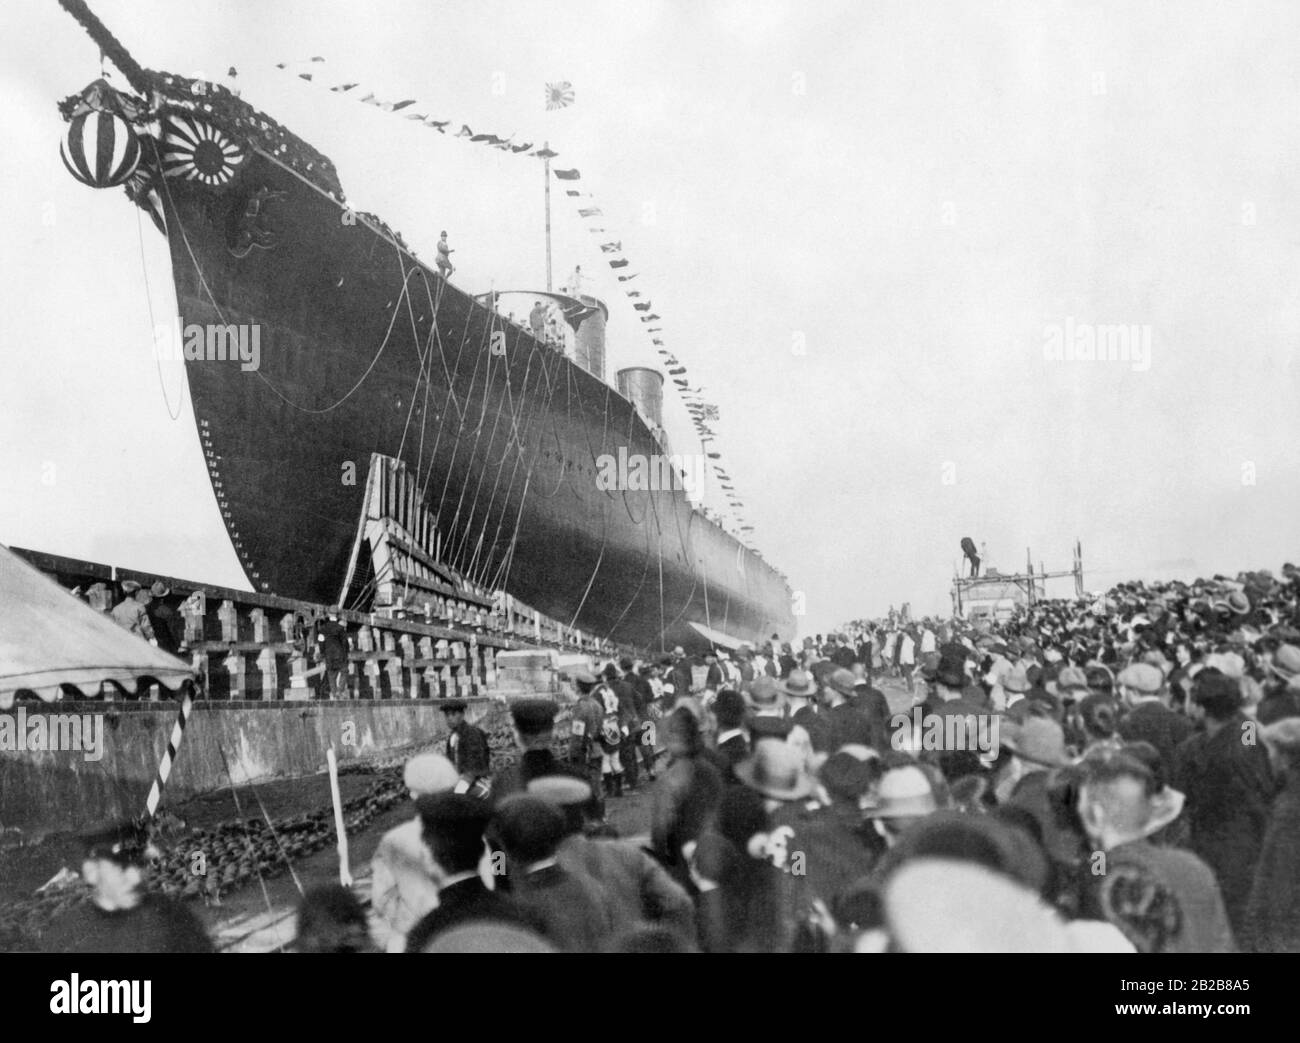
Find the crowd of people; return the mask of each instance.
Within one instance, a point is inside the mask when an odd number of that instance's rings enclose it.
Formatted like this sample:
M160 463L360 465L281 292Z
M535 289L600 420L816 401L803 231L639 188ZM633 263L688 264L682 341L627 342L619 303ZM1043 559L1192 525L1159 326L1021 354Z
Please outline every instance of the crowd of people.
M923 620L892 629L915 645L914 690L909 696L888 621L856 624L838 635L689 656L683 648L656 662L620 661L573 674L567 736L555 727L562 701L529 698L510 704L519 758L493 773L485 742L458 702L445 704L451 733L442 751L412 758L404 775L416 814L384 837L374 858L370 917L356 896L337 887L309 892L299 913L297 947L305 951L1000 951L1149 952L1300 951L1300 572L1288 564L1279 580L1266 571L1188 583L1124 584L1097 598L1040 602L1001 621ZM609 801L643 786L649 809L648 836L613 836ZM88 877L120 881L120 873L91 869Z

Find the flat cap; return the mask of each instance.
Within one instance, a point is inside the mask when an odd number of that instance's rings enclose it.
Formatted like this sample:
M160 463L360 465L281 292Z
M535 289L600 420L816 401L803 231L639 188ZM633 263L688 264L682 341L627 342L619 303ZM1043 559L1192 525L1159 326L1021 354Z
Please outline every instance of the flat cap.
M1150 663L1140 662L1131 664L1118 674L1117 684L1145 694L1155 694L1161 691L1165 682L1164 675L1160 668Z

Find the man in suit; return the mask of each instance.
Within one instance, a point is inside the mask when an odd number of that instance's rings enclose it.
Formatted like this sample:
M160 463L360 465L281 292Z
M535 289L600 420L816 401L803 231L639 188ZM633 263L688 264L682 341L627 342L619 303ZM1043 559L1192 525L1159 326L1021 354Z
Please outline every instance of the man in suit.
M1186 814L1190 824L1190 848L1210 866L1218 880L1235 933L1246 937L1245 913L1276 787L1263 745L1242 741L1248 733L1238 682L1212 667L1198 672L1192 692L1192 711L1203 717L1203 731L1194 734L1177 748L1174 757L1173 785L1186 795Z
M487 796L490 786L490 760L487 736L482 730L468 723L465 716L467 705L463 700L452 699L443 701L440 707L445 714L450 732L446 745L445 754L455 767L461 780L454 789L458 793L467 793L479 797Z
M1140 951L1196 953L1237 951L1219 885L1211 868L1194 854L1177 848L1152 845L1149 839L1152 812L1153 779L1147 766L1122 749L1102 752L1084 759L1077 807L1079 818L1096 848L1105 853L1105 872L1093 878L1096 893L1090 896L1103 916L1119 927Z
M669 929L687 942L695 941L695 911L692 899L683 887L674 881L662 866L634 841L587 837L584 832L592 805L592 790L586 781L569 776L558 775L534 779L527 792L557 807L565 818L565 834L557 850L557 860L560 867L572 873L581 874L603 885L612 903L616 931L623 932L644 924L652 924Z
M1172 766L1174 750L1194 732L1195 726L1187 717L1170 709L1168 705L1168 692L1163 673L1158 666L1148 663L1133 663L1120 672L1117 682L1128 711L1118 722L1117 732L1126 742L1147 741L1158 750L1167 769Z
M723 689L714 701L712 708L718 728L714 749L720 758L717 762L726 782L735 782L733 770L735 765L746 759L750 752L750 741L745 727L746 707L743 695L731 689Z
M512 891L522 908L540 921L542 935L562 950L570 952L599 952L612 937L615 925L614 907L604 887L589 877L567 870L560 865L556 853L566 833L564 817L555 806L536 796L517 794L499 804L489 829L492 840L504 850Z
M610 664L610 682L618 701L619 728L622 736L619 752L622 779L630 789L635 789L639 784L638 748L640 744L642 718L638 703L636 677L631 659L622 658L616 669Z
M484 835L492 811L484 801L461 794L440 793L421 797L417 802L424 838L436 863L445 873L440 882L438 906L421 918L407 934L407 952L420 952L441 934L458 925L471 921L492 921L537 930L540 924L511 898L488 888L479 875L479 862L485 852Z

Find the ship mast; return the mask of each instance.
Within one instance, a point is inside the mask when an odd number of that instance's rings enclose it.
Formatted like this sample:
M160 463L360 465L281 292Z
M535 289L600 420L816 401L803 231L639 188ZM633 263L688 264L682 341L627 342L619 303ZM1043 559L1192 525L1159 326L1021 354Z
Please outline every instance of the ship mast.
M58 0L59 4L79 23L104 54L123 74L134 90L147 98L151 89L145 71L90 9L83 0Z
M549 293L552 289L552 254L551 231L550 188L550 167L549 142L544 142L543 148L544 156L544 169L545 185L544 189L545 211L546 257L546 289Z

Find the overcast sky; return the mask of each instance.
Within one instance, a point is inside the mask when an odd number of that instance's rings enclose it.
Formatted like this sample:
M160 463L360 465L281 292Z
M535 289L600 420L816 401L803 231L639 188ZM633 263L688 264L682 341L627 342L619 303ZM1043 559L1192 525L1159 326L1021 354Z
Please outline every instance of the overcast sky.
M457 250L457 283L471 292L539 286L544 280L540 162L447 137L295 79L274 64L319 55L328 61L294 66L329 83L358 81L386 99L419 98L416 110L521 141L549 141L599 204L663 321L666 342L721 411L719 447L755 527L754 542L806 598L805 633L909 601L918 612L943 611L962 535L987 544L989 564L1021 568L1027 546L1050 568L1068 568L1074 538L1082 540L1090 590L1127 578L1234 572L1300 558L1300 391L1295 358L1300 326L1300 4L1278 3L827 3L573 2L339 3L92 0L91 5L144 66L218 78L233 64L244 96L334 159L352 204L382 215L427 260L443 227ZM97 50L53 1L0 6L0 65L10 140L0 152L0 183L8 217L0 249L4 367L0 379L0 542L244 587L205 474L180 363L154 363L149 331L176 311L164 241L117 190L95 192L72 181L59 162L57 101L99 75ZM1149 335L1149 363L1045 359L1045 340L1090 324L1125 324ZM594 288L611 302L610 368L656 360L620 286L607 275ZM556 271L608 271L584 223L561 192L555 200ZM545 113L544 84L572 81L575 106ZM692 448L680 409L673 422L675 448Z

